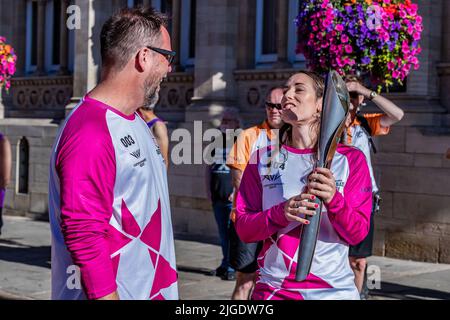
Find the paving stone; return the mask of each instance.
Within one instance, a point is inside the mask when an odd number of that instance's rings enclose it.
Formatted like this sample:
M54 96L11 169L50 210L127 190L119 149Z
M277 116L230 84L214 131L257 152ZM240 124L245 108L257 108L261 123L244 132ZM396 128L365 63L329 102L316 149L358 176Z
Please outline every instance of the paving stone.
M35 221L26 218L6 216L4 229L0 241L0 299L50 299L50 231L48 223ZM380 268L381 282L381 290L371 290L370 300L427 299L450 299L450 265L408 261L375 256L368 258L369 265ZM176 240L175 245L179 275L179 286L180 300L229 300L234 286L234 281L225 281L207 274L218 266L221 260L221 251L219 246L196 241Z

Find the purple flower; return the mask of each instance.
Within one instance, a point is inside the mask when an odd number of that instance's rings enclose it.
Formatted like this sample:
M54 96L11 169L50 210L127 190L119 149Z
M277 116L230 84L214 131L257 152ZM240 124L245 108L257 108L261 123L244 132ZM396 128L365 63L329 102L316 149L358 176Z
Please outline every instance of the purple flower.
M396 41L395 42L398 40L399 36L400 35L396 32L392 32L391 34L392 38Z
M366 56L362 58L361 61L362 64L367 65L371 63L371 58L367 56Z

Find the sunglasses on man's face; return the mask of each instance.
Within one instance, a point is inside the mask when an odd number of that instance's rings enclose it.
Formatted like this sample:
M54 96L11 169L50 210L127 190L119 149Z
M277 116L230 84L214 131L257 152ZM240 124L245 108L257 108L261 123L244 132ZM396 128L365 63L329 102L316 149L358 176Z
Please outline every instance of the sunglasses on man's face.
M274 109L274 108L278 110L281 110L282 106L281 104L276 104L268 102L265 102L266 108L270 109Z
M169 64L169 67L173 62L175 55L176 57L176 53L175 51L171 51L159 48L148 46L147 47L147 48L161 54L162 55L166 58Z

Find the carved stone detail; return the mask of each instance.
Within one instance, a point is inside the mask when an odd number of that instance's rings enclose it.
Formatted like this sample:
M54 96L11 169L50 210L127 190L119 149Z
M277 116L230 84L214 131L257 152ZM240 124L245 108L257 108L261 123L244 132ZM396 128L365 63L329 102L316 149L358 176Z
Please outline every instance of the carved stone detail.
M192 74L179 72L172 72L168 76L161 85L160 96L160 100L156 108L164 112L169 111L179 112L184 109L190 104L193 95L194 87L194 77Z
M270 70L238 70L234 72L234 77L238 85L238 98L241 109L244 113L251 113L255 112L260 113L260 109L264 108L265 95L274 87L279 86L284 84L286 80L297 71L293 69L272 69Z
M6 114L11 117L32 118L63 118L65 105L68 103L72 94L72 88L73 78L70 76L50 76L46 77L33 77L13 78L11 82L11 92L12 100L9 108L5 110Z

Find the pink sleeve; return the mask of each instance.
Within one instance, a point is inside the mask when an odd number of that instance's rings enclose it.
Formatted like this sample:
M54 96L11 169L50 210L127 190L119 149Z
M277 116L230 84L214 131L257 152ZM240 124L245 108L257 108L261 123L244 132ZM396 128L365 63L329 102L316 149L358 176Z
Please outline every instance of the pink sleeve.
M340 237L344 239L349 245L356 245L363 241L369 232L370 222L370 217L372 209L372 185L370 175L364 154L360 151L353 148L348 148L344 154L347 158L349 165L349 176L344 188L344 196L337 191L331 202L327 206L329 220Z
M235 224L236 230L241 240L250 243L265 240L280 229L286 226L290 223L285 217L284 212L284 207L285 201L265 211L262 210L262 187L260 178L256 164L249 163L244 171L236 201L236 220Z
M106 123L104 110L97 110L90 112L75 112L64 129L58 148L56 167L60 181L61 226L67 248L71 255L74 262L80 269L83 286L88 299L97 299L112 293L117 289L107 238L110 219L112 215L114 194L115 174L115 154L110 135Z

